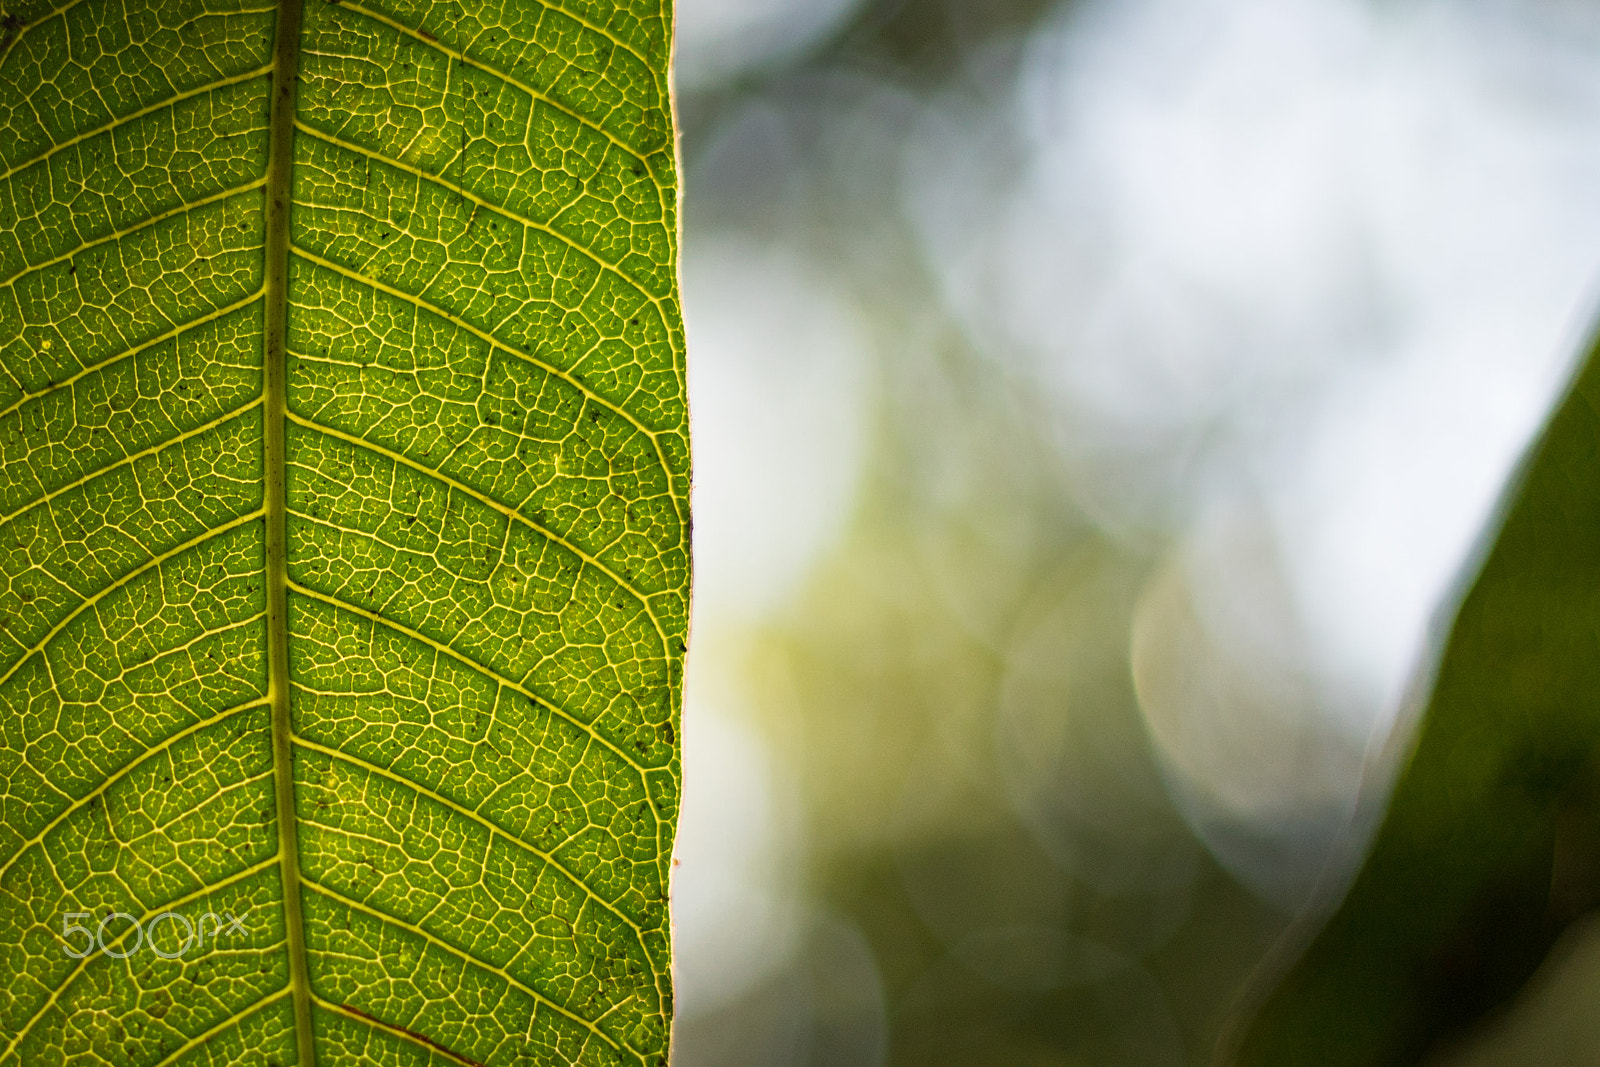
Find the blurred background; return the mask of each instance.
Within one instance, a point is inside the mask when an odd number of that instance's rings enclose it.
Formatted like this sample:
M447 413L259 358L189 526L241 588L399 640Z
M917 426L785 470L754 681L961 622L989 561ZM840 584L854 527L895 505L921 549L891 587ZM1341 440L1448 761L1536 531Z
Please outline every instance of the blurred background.
M695 457L696 596L685 721L685 795L674 885L678 1004L675 1067L1204 1064L1243 982L1323 877L1338 878L1381 798L1440 637L1506 481L1570 373L1600 302L1600 7L1584 0L679 0L676 80L684 166L683 275ZM1545 998L1585 1024L1595 997L1547 977ZM1503 1034L1461 1062L1516 1062Z

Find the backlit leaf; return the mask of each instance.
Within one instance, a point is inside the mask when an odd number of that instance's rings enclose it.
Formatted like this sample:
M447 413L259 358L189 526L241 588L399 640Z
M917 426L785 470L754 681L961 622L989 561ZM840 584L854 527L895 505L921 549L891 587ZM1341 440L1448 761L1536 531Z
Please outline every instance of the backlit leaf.
M283 0L0 0L0 1065L665 1064L671 1012L667 886L679 791L678 727L688 588L688 451L677 271L675 150L666 79L671 30L668 0Z

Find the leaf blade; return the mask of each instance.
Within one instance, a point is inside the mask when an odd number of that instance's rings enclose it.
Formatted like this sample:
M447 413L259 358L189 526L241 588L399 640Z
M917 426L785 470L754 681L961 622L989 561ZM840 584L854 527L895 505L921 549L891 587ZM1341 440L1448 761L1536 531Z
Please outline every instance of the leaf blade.
M24 551L0 562L0 699L6 711L0 874L13 948L1 949L0 1062L233 1063L268 1052L287 1062L652 1062L665 1056L671 997L666 892L678 788L677 721L687 610L687 441L676 273L675 159L666 100L667 14L659 5L505 3L454 18L424 4L309 4L297 32L290 9L74 1L19 10L0 30L0 77L28 107L0 103L0 168L0 434L0 537L34 517ZM191 1003L172 993L201 974L195 960L66 956L52 922L87 909L117 952L216 903L261 917Z

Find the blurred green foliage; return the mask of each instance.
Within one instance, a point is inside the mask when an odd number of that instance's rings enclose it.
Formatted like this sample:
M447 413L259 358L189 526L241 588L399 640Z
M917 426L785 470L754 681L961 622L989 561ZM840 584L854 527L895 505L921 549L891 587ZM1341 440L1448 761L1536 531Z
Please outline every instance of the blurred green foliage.
M1261 981L1276 983L1237 1051L1239 1064L1410 1064L1504 1003L1521 988L1564 928L1600 902L1600 638L1596 625L1600 558L1600 363L1594 355L1554 416L1509 496L1503 524L1455 619L1416 741L1361 872L1334 914L1286 976L1267 969Z
M870 469L852 526L793 605L754 640L744 664L763 722L796 778L804 812L807 886L822 915L793 965L737 1002L679 1025L694 1064L1045 1065L1205 1063L1242 1038L1246 1063L1541 1062L1540 1025L1583 1029L1571 996L1548 993L1527 1012L1532 1030L1468 1046L1454 1042L1515 993L1600 886L1600 827L1594 817L1595 594L1600 502L1595 411L1600 372L1592 369L1551 425L1447 648L1426 725L1386 826L1348 901L1299 967L1288 970L1328 909L1296 917L1223 869L1175 800L1153 749L1130 672L1128 643L1141 595L1169 557L1172 529L1109 529L1084 507L1027 391L994 365L944 312L896 207L894 146L880 136L917 107L907 91L971 80L977 56L997 68L1053 5L1031 0L888 0L865 5L854 23L800 67L685 102L689 233L726 229L799 246L834 266L860 296L882 343ZM721 138L729 119L752 102L781 116L790 155L731 156ZM1368 796L1382 801L1397 759L1371 763ZM1354 861L1335 853L1325 891L1337 901ZM1563 974L1593 973L1580 944ZM1370 799L1350 839L1355 849L1373 818Z

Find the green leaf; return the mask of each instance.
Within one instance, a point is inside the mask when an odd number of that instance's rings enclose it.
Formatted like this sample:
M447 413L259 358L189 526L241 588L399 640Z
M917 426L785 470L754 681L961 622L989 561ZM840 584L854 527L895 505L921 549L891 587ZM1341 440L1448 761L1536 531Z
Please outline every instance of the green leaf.
M0 0L0 1065L665 1064L671 1011L667 885L680 786L678 732L688 587L688 450L677 270L676 162L666 83L671 29L667 0L343 0Z
M1495 542L1456 616L1416 742L1362 870L1336 912L1261 1007L1232 1057L1240 1064L1396 1064L1416 1062L1515 994L1566 925L1600 902L1600 352L1597 348L1526 462Z

